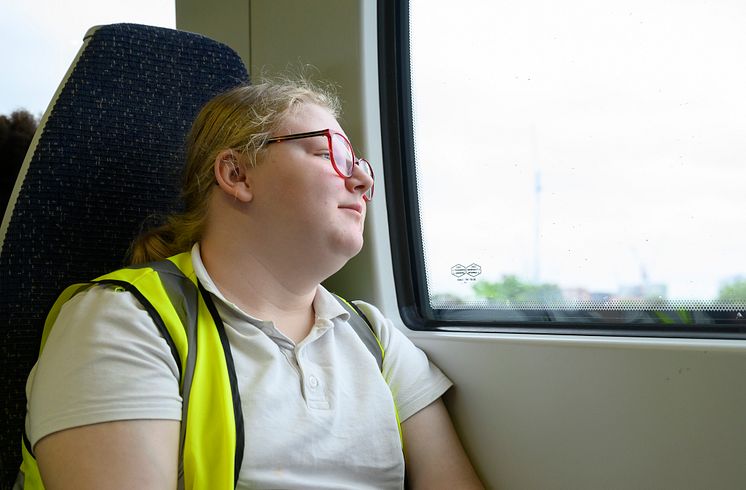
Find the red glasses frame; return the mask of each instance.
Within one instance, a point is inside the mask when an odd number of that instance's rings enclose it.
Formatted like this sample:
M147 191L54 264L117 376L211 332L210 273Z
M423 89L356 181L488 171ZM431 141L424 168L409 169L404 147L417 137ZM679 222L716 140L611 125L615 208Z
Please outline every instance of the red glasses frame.
M374 182L375 179L372 167L366 159L360 158L356 158L351 144L347 138L341 133L327 129L322 130L299 133L269 138L266 142L266 144L276 143L286 141L321 136L325 136L327 140L331 163L337 174L343 178L348 178L352 176L355 165L359 166L363 172L370 176ZM334 136L341 139L350 158L344 158L344 162L337 162L335 155L333 141ZM370 201L373 196L374 184L363 194L365 200Z

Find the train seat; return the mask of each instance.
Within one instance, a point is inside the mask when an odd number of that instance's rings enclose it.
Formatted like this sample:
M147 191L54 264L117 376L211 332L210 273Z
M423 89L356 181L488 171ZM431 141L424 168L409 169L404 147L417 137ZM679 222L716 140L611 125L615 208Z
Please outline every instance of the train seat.
M199 107L216 93L249 80L244 63L231 48L201 35L164 28L132 24L117 24L94 27L86 34L82 46L45 113L26 156L0 228L0 398L2 405L0 428L0 489L9 488L18 472L25 407L25 380L36 358L45 314L59 292L68 284L90 279L122 265L129 244L148 217L159 216L179 206L177 183L183 160L182 149L184 136Z

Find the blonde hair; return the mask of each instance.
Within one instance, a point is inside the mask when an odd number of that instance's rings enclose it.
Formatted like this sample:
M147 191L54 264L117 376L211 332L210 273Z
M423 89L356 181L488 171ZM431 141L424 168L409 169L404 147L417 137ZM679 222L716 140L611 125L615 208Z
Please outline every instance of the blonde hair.
M200 239L204 228L209 203L215 182L213 164L221 150L231 149L245 156L251 166L256 166L258 158L265 148L266 142L287 118L296 112L302 104L312 103L325 107L337 118L341 110L340 101L330 87L318 87L307 80L303 79L298 81L267 82L236 87L218 95L206 103L197 116L186 139L186 165L183 172L182 189L183 212L168 216L165 223L138 236L129 248L129 263L136 264L159 260L187 251Z

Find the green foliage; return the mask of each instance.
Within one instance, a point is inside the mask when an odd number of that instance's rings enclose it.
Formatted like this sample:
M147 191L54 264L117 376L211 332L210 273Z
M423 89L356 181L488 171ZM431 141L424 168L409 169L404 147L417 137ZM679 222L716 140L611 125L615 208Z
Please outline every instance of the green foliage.
M521 281L515 275L506 275L501 282L496 282L480 281L473 285L473 289L476 295L491 301L500 302L511 302L515 303L532 302L548 303L562 300L562 296L560 288L556 285L552 284L541 284L537 285Z
M741 279L729 283L721 287L718 296L718 301L729 303L746 303L746 279Z
M3 213L12 191L24 159L36 129L38 121L32 114L22 109L13 112L10 116L0 115L0 216Z

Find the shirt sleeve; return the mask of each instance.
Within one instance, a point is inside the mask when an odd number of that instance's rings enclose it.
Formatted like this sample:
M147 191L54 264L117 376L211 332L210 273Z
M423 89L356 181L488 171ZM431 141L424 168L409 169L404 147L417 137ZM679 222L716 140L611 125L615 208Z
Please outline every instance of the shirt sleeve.
M370 321L384 349L383 374L393 394L401 422L407 419L440 397L452 386L452 382L429 360L424 352L416 346L375 307L363 301L355 301L356 306L360 308Z
M179 370L168 345L143 307L130 292L103 286L95 286L76 295L62 307L41 354L27 381L28 412L26 422L27 433L32 446L44 436L65 429L103 422L132 419L181 419L181 398L179 392Z

